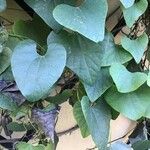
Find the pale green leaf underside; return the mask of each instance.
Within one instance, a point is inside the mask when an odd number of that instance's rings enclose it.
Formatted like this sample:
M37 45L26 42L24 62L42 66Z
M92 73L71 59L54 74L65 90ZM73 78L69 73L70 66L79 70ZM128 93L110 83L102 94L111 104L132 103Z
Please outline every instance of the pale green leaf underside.
M145 81L146 83L147 77L148 76L144 73L139 72L133 73L129 72L123 65L119 64L115 64L110 67L110 75L111 75L113 80L116 85L117 88L119 92L124 93L126 93L134 91L139 88L142 84L144 84Z
M144 34L137 38L138 39L132 40L125 36L122 37L121 42L122 45L124 49L125 49L132 54L132 55L137 63L139 63L142 58L143 55L146 48L148 44L148 37L146 33L144 33Z
M83 138L84 138L90 135L88 127L84 116L82 110L80 101L77 101L74 106L73 109L73 113L79 127Z
M134 3L131 7L127 8L122 7L123 13L127 26L132 27L132 26L135 22L136 21L137 21L140 16L146 11L148 4L147 0L139 0L139 1Z
M7 3L6 5L6 0L0 0L0 12L4 11L6 9Z
M121 113L125 116L133 120L136 120L142 117L142 116L150 118L150 108L149 110L150 104L150 88L148 86L144 85L140 87L140 88L133 92L127 93L119 93L117 89L114 87L110 88L107 93L106 92L105 98L110 106L114 108L116 110ZM125 82L126 84L126 81Z
M120 0L122 4L125 8L129 8L130 7L134 4L135 0Z
M30 101L36 101L44 97L45 96L49 93L51 88L61 75L66 64L66 52L64 47L58 44L52 44L48 45L48 49L45 55L44 56L40 56L36 51L36 44L34 41L30 40L24 40L18 44L14 50L11 62L12 70L15 80L16 81L19 88L24 96Z
M59 43L63 45L66 48L67 52L67 67L68 67L77 74L80 78L80 79L89 84L90 84L94 83L97 78L99 72L101 68L101 51L98 44L95 43L83 37L78 34L71 34L64 31L63 31L59 33L61 34L56 34L53 32L52 31L48 38L48 43Z
M81 34L87 38L93 40L91 41L97 42L101 41L104 39L105 27L105 22L107 14L108 9L107 2L106 0L96 0L92 1L90 0L86 0L78 7L74 7L67 5L63 4L59 5L54 9L53 14L53 15L57 22L64 26L65 27L77 32Z
M88 98L89 97L84 96L82 99L81 104L83 112L84 115L89 129L93 139L95 143L98 148L98 149L102 150L106 150L109 134L110 123L111 115L110 110L106 103L102 100L99 100L96 105L91 106L91 104Z
M94 84L90 85L83 82L83 84L85 88L87 94L91 102L93 102L97 100L112 84L112 80L109 73L109 69L107 68L102 68L98 75L98 76Z

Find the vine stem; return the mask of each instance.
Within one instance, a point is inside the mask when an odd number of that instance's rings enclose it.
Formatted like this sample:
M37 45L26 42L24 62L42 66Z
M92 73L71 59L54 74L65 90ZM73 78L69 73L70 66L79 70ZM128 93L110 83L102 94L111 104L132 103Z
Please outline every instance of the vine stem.
M60 137L64 135L72 133L72 132L77 130L78 128L79 130L79 126L77 125L74 126L64 131L59 132L57 133L58 137Z

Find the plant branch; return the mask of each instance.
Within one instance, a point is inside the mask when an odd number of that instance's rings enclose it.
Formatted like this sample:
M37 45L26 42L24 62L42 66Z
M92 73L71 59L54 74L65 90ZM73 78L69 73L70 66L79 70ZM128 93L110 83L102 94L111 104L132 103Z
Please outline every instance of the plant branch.
M77 130L78 128L79 130L79 126L77 125L74 126L68 129L57 133L58 137L60 137L67 134L71 134L72 132Z

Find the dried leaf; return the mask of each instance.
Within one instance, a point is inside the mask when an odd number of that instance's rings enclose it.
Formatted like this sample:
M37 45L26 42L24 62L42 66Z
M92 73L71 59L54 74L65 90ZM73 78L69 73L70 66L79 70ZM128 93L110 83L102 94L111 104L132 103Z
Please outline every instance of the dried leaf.
M58 113L58 109L56 108L48 110L38 109L39 108L36 108L32 109L32 115L33 121L37 123L44 132L46 136L47 136L54 142L55 127L55 123L56 117Z

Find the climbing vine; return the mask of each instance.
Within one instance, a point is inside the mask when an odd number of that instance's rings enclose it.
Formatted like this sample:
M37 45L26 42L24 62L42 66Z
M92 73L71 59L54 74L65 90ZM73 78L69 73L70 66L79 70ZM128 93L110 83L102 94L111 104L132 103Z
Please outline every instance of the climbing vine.
M20 20L13 23L0 15L1 20L0 33L0 103L1 119L0 124L6 135L11 137L14 132L26 132L21 138L13 139L6 139L0 136L0 144L7 149L12 149L23 150L24 148L34 150L55 150L59 141L59 136L73 131L80 127L82 137L85 138L91 135L96 146L92 149L106 150L108 149L115 150L127 149L144 150L150 148L149 133L150 103L150 75L149 71L150 63L150 50L149 46L150 26L150 2L147 0L120 0L120 6L116 10L121 9L121 15L116 26L110 30L106 27L107 14L109 9L107 0L24 0L25 4L32 10L32 20L26 21ZM128 143L114 142L109 142L110 128L110 120L117 118L120 113L132 120L137 120L138 125L129 138ZM60 105L65 102L69 103L73 109L72 109L77 125L61 133L56 133L55 128L61 107ZM8 8L5 0L0 0L0 12L5 12ZM116 44L115 37L120 34L120 41ZM9 30L5 21L9 22ZM140 133L134 136L141 128ZM31 140L37 141L32 144ZM142 138L138 135L142 133ZM144 132L145 127L146 133Z

